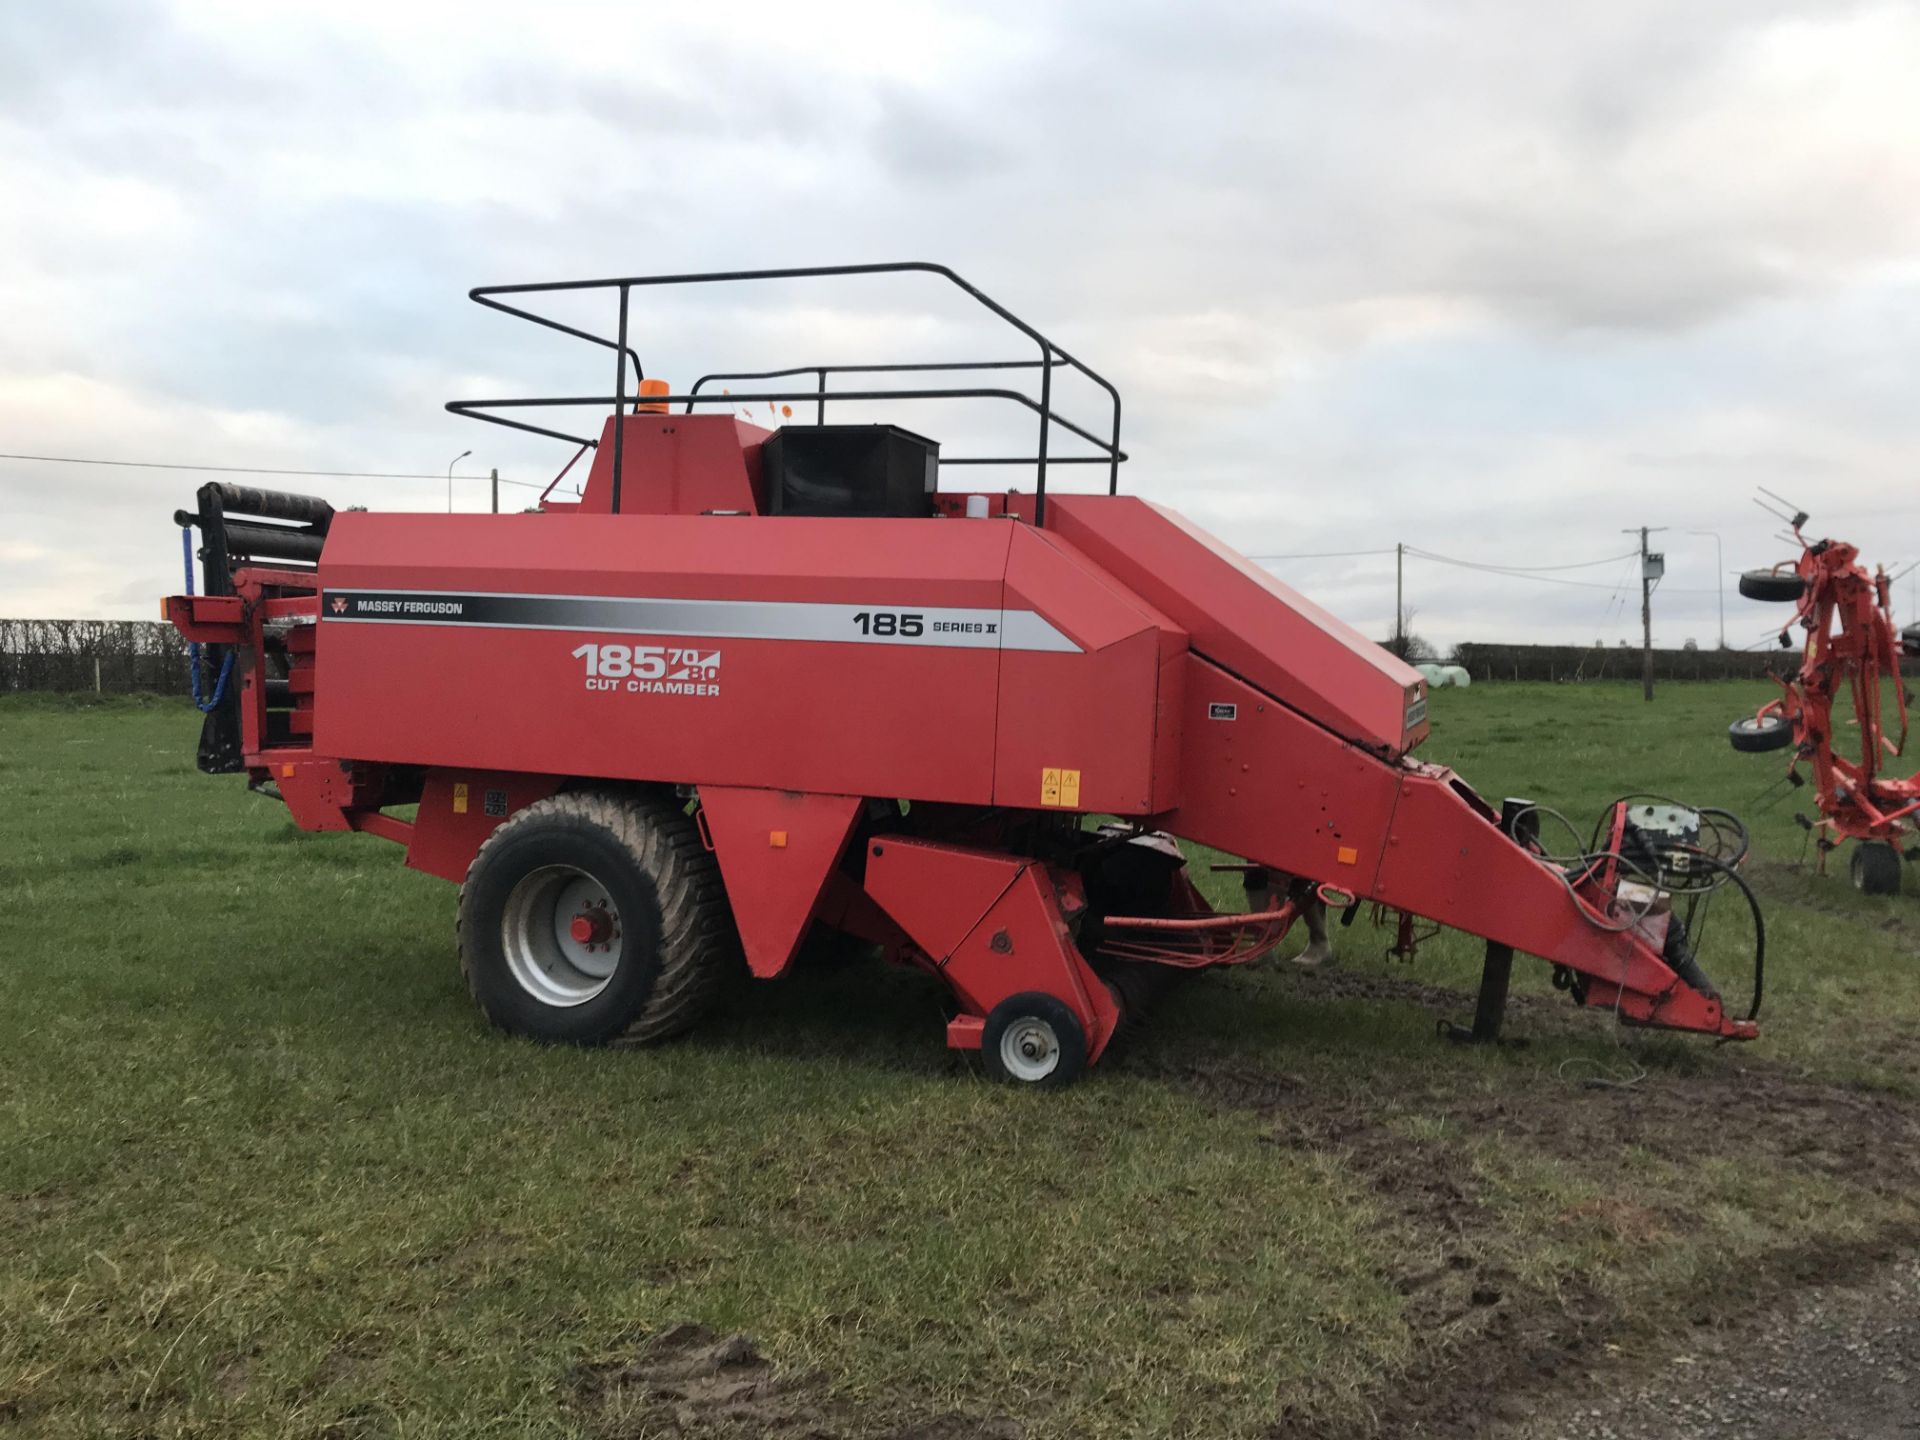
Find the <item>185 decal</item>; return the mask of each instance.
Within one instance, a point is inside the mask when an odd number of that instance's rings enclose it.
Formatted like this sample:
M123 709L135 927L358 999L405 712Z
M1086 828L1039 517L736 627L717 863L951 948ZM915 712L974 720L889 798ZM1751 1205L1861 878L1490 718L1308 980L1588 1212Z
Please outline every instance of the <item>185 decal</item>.
M585 661L585 688L591 691L617 691L636 694L718 695L721 652L717 649L587 643L572 650L571 657Z

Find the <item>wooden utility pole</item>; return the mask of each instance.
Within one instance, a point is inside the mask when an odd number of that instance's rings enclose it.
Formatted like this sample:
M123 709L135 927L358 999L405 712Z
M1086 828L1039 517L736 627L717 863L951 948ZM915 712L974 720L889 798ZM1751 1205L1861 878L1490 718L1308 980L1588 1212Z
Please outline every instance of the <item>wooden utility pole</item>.
M1651 596L1654 585L1664 572L1664 555L1650 553L1648 547L1649 527L1641 526L1638 530L1642 588L1643 654L1643 698L1650 703L1654 697L1653 651L1651 637ZM1625 533L1636 533L1630 529Z
M1402 659L1406 658L1404 593L1403 581L1404 561L1404 542L1396 542L1396 607L1394 631L1396 646L1396 652Z
M1643 700L1650 702L1654 696L1653 663L1651 636L1651 598L1652 586L1648 563L1648 528L1643 526L1640 530L1640 553L1642 576L1643 666Z

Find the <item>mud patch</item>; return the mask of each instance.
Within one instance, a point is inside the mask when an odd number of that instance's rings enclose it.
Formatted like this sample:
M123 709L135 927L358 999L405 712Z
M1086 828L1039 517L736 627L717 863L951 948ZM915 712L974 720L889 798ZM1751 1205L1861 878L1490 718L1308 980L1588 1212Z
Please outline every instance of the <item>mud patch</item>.
M1335 969L1316 971L1301 981L1301 994L1312 998L1388 1002L1417 1006L1432 1014L1436 1028L1445 1020L1464 1024L1472 1020L1477 998L1474 993L1391 974L1365 973ZM1552 1035L1591 1033L1593 1015L1570 1002L1566 996L1532 994L1517 990L1509 995L1506 1010L1510 1043L1525 1045L1530 1038Z
M722 1337L703 1325L682 1323L642 1342L632 1360L581 1367L574 1379L574 1404L592 1433L605 1437L701 1436L716 1440L768 1437L772 1440L1023 1440L1024 1428L1005 1417L983 1419L947 1414L918 1419L863 1414L835 1399L822 1377L781 1377L745 1335Z
M1681 1167L1721 1158L1827 1176L1889 1199L1905 1200L1920 1169L1920 1116L1912 1105L1880 1092L1819 1084L1765 1062L1715 1070L1684 1059L1668 1066L1655 1067L1635 1084L1591 1087L1572 1073L1517 1071L1496 1090L1464 1089L1459 1077L1392 1065L1363 1085L1262 1070L1245 1064L1173 1071L1168 1078L1224 1107L1255 1111L1271 1123L1270 1144L1333 1154L1373 1197L1381 1217L1380 1274L1402 1295L1415 1358L1362 1425L1285 1416L1273 1435L1312 1440L1392 1435L1479 1436L1495 1423L1523 1419L1534 1397L1604 1361L1603 1343L1629 1332L1633 1321L1600 1292L1576 1280L1525 1284L1494 1261L1502 1224L1462 1137L1496 1136L1518 1156L1533 1153L1599 1172L1635 1149ZM1703 1298L1690 1323L1705 1326L1816 1276L1867 1271L1898 1250L1906 1235L1887 1235L1873 1240L1777 1253ZM1706 1222L1653 1196L1609 1197L1569 1205L1563 1219L1635 1245L1652 1245Z

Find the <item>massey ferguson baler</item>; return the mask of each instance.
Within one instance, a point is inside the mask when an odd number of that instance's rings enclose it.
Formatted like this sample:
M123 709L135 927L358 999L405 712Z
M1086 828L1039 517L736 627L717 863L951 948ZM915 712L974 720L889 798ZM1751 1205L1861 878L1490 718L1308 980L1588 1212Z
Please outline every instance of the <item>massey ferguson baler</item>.
M943 267L912 264L621 279L474 290L473 299L610 350L613 394L454 403L448 409L575 443L592 457L580 495L513 516L337 512L321 500L211 484L177 520L199 531L202 591L168 598L166 613L195 646L203 770L245 773L307 829L370 832L403 845L407 864L458 883L460 964L482 1012L504 1030L576 1044L659 1039L690 1027L734 970L780 976L816 925L847 932L945 981L952 999L947 1043L980 1052L990 1074L1035 1085L1067 1084L1105 1052L1119 1027L1174 976L1269 955L1305 909L1378 902L1412 938L1417 916L1488 940L1477 1037L1495 1034L1514 950L1545 958L1573 997L1633 1023L1749 1039L1693 960L1680 901L1734 875L1730 821L1675 805L1619 801L1578 855L1550 857L1537 837L1537 806L1489 806L1449 770L1411 757L1428 728L1420 674L1164 506L1118 493L1119 396L1094 372ZM821 366L705 377L682 395L643 377L627 331L631 296L655 285L855 275L912 271L949 279L1033 344L1033 358L917 366ZM1037 455L967 457L896 426L826 424L828 401L1010 401L1037 417ZM1244 857L1245 910L1217 914L1190 881L1174 836ZM525 308L541 292L588 290L617 295L618 332L605 339ZM1034 387L846 388L846 375L950 375L1013 372ZM1032 467L1032 491L940 489L941 470L970 463ZM1055 414L1055 387L1070 376L1111 398L1101 434ZM1107 494L1048 494L1048 473L1089 462L1106 470ZM571 407L604 414L598 435L572 435L546 422ZM811 421L761 429L733 413L748 402L770 414L812 409ZM772 383L750 394L713 389L720 380Z

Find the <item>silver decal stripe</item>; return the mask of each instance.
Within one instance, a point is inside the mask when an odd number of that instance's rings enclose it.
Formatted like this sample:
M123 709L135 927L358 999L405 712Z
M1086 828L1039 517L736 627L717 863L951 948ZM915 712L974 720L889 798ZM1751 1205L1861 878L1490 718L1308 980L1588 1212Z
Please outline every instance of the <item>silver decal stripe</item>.
M373 623L527 629L721 639L781 640L1078 653L1081 648L1037 612L1026 609L880 605L444 591L329 589L321 596L321 618L330 623Z

